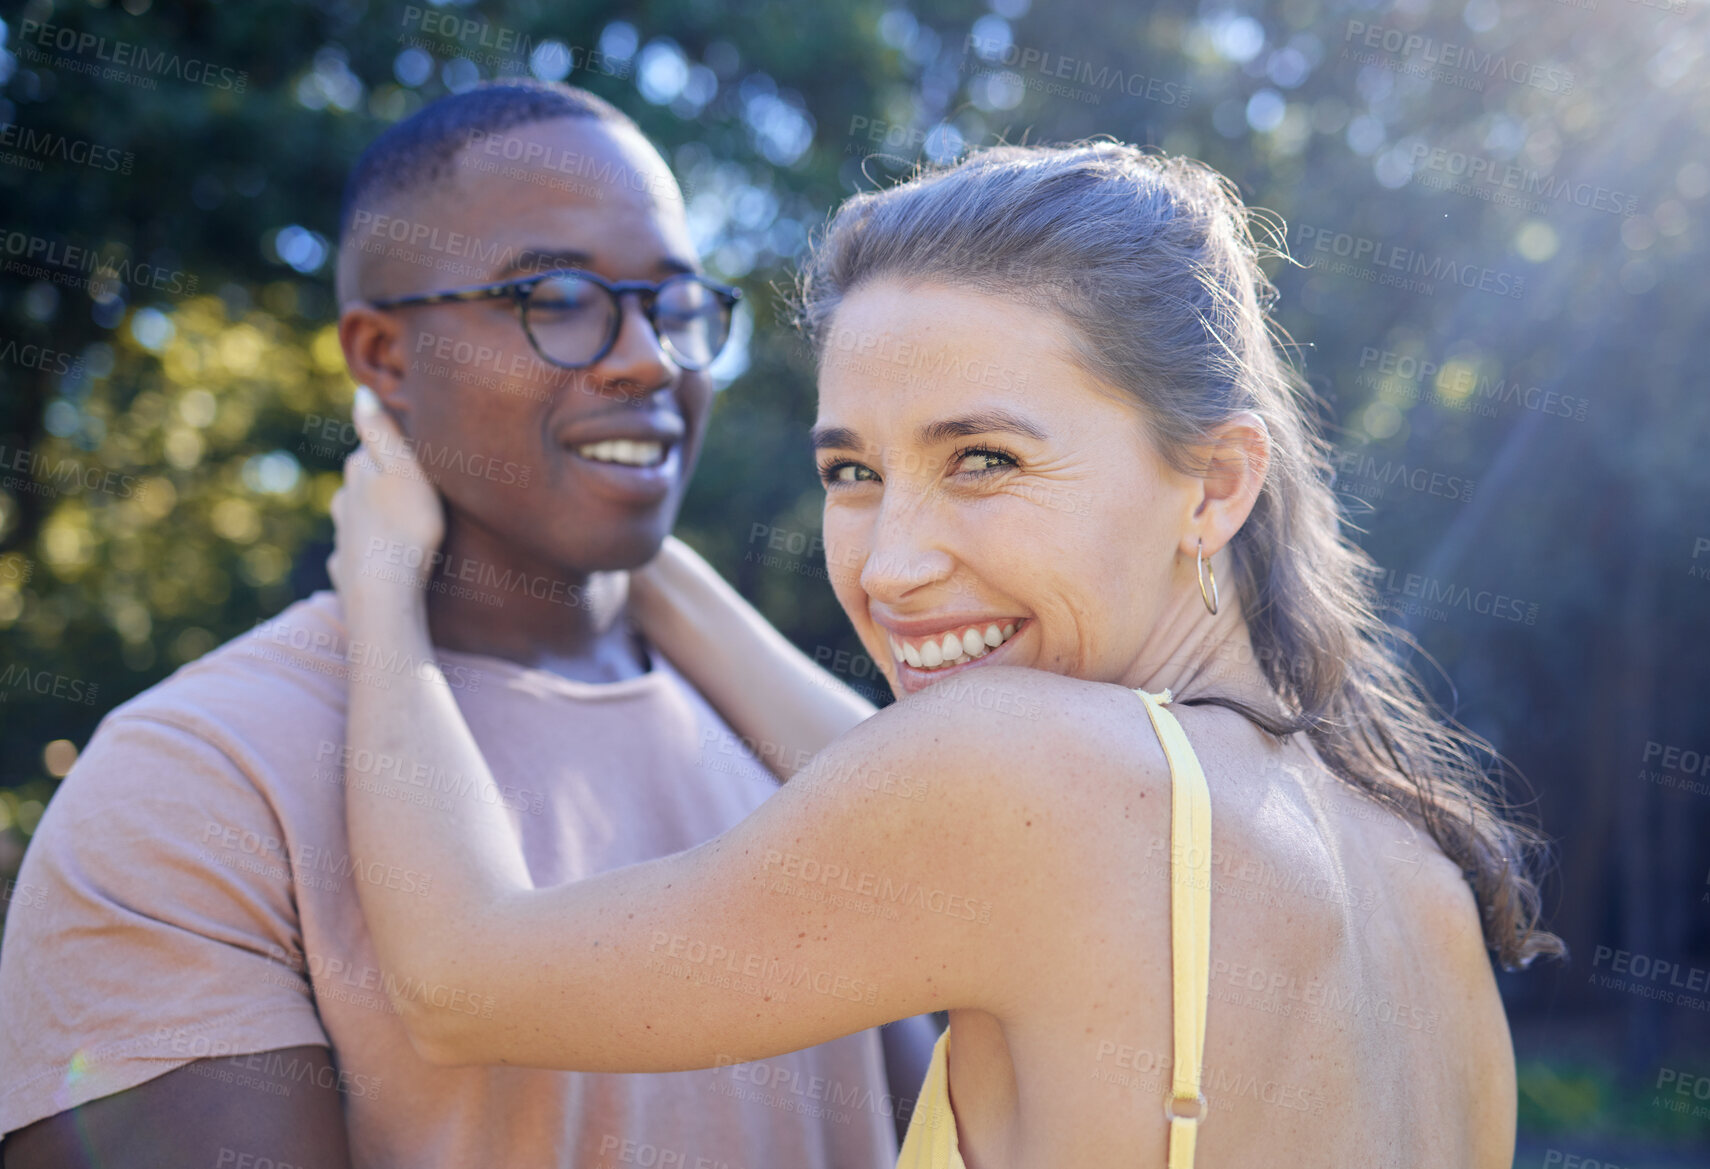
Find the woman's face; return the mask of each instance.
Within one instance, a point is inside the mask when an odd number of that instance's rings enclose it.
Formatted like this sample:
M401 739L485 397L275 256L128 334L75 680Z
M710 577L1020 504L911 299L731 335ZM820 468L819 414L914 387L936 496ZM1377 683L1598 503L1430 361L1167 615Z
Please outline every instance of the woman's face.
M825 489L824 530L828 568L836 593L875 662L885 663L899 696L991 663L1033 667L1090 680L1137 686L1148 668L1141 655L1157 629L1179 617L1185 543L1187 587L1192 588L1194 540L1188 534L1199 482L1168 468L1146 437L1137 407L1075 366L1068 353L1069 324L1059 315L1002 296L885 280L862 286L845 298L832 319L820 372L815 447Z

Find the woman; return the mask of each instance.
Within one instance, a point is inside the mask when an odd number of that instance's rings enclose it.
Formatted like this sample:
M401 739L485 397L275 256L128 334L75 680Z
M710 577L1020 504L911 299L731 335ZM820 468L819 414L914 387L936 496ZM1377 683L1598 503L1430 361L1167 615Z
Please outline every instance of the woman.
M799 312L821 359L815 444L826 486L824 538L839 601L901 699L829 745L747 821L697 849L557 888L534 889L500 804L473 800L450 817L387 797L382 784L348 785L351 844L363 858L433 871L431 898L362 888L381 962L400 980L478 995L480 1015L406 995L397 1004L426 1059L630 1072L678 1070L761 1058L930 1010L950 1011L903 1153L904 1164L941 1166L1354 1164L1507 1167L1514 1148L1513 1054L1486 950L1512 968L1560 945L1539 929L1526 835L1487 798L1471 737L1439 725L1386 641L1363 554L1340 534L1324 446L1264 315L1273 296L1237 192L1204 164L1099 144L995 149L840 208L806 268ZM439 508L398 449L384 418L358 415L373 448L348 466L334 567L353 636L431 661L419 592L362 570L359 551L373 538L437 543ZM428 676L352 690L350 746L427 758L467 775L488 776L449 692ZM644 611L694 605L683 548L636 576ZM687 637L663 646L675 659L703 652Z

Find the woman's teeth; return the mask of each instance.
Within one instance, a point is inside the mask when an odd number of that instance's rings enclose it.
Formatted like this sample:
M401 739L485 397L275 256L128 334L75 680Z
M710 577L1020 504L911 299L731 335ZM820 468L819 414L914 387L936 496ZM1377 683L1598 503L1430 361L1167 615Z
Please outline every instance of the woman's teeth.
M606 462L645 467L655 466L663 461L665 454L665 444L657 441L620 440L603 441L574 448L575 452L582 457L594 461Z
M924 639L904 640L891 635L891 647L896 659L916 668L931 670L982 657L1005 642L1015 633L1017 623L1009 622L1000 626L994 623L983 627L973 626Z

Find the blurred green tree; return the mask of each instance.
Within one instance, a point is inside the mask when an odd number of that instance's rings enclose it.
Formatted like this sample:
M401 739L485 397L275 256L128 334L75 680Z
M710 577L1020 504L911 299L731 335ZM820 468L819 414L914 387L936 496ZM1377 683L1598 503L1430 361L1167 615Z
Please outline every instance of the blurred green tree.
M1284 0L1265 9L1178 0L1142 7L1090 0L801 5L730 0L582 4L570 13L534 0L407 4L331 0L26 2L6 24L0 199L0 745L0 874L8 873L53 786L105 710L313 587L341 453L311 440L320 420L343 418L349 390L334 338L330 273L338 196L346 169L377 130L437 95L495 75L530 73L587 86L637 116L684 181L693 231L712 271L749 288L753 330L734 363L680 530L798 643L874 688L808 542L818 531L819 494L805 445L814 373L774 294L829 209L848 194L987 143L1109 135L1200 157L1233 178L1250 204L1267 208L1302 267L1274 260L1279 319L1329 406L1339 481L1359 538L1387 570L1385 599L1446 669L1446 701L1533 777L1544 822L1564 842L1556 926L1580 952L1604 944L1710 964L1710 927L1702 910L1710 786L1647 762L1651 744L1710 749L1710 463L1705 351L1710 9L1673 3L1372 5L1352 0ZM1627 1070L1655 1068L1663 1008L1547 972L1508 985L1511 1004L1625 1017ZM98 75L127 52L125 78ZM179 64L137 64L137 48Z

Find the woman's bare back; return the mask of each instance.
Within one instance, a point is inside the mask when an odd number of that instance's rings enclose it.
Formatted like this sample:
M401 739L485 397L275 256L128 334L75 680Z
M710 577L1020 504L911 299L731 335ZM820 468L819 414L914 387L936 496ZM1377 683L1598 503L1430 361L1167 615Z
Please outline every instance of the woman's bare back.
M1269 1164L1476 1167L1511 1164L1515 1101L1512 1047L1469 888L1430 838L1336 779L1297 735L1282 749L1238 715L1220 707L1172 706L1207 775L1213 803L1211 971L1202 1090L1208 1105L1197 1142L1199 1169ZM1073 784L1064 804L1060 840L1040 842L1063 856L1039 860L1041 879L1064 881L1059 912L1038 926L1047 952L1028 956L1041 972L1029 994L1006 1012L953 1011L950 1083L964 1157L971 1169L1080 1164L1163 1165L1173 1043L1170 992L1168 781L1151 790L1131 776L1114 778L1101 810L1097 785ZM1112 740L1146 750L1127 729L1111 727ZM1163 750L1152 737L1153 762L1163 769ZM1153 734L1137 704L1139 733Z

